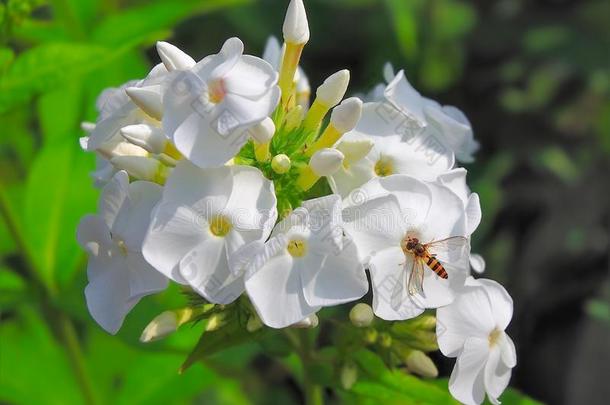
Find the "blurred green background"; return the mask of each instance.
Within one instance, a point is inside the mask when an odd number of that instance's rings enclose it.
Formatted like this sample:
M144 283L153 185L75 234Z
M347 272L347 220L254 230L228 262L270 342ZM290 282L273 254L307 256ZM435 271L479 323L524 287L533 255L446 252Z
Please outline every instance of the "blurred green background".
M462 109L471 120L481 147L476 163L469 165L471 187L481 195L484 216L472 249L488 259L486 276L503 282L515 300L515 315L509 330L517 345L519 362L510 385L548 404L605 404L610 395L610 314L609 239L610 205L610 3L606 0L479 0L307 0L312 35L302 62L314 88L328 75L344 67L352 71L351 93L364 92L382 80L381 70L386 60L405 70L410 80L423 94ZM157 59L153 42L165 38L198 59L217 51L226 38L237 35L246 43L247 53L261 54L268 34L279 36L287 1L255 0L0 0L0 362L0 403L33 404L127 403L132 404L207 404L300 403L301 393L290 373L292 358L279 358L278 347L250 343L214 356L179 376L176 371L200 335L201 327L185 328L164 342L144 346L136 340L146 323L164 309L183 306L186 300L174 288L161 295L144 299L128 318L117 338L107 335L90 319L84 303L85 259L75 242L75 229L81 215L94 211L98 193L87 174L93 167L93 157L78 150L79 122L95 120L94 100L102 89L144 76ZM453 362L437 357L443 375L448 376ZM397 397L384 399L386 403L414 403Z

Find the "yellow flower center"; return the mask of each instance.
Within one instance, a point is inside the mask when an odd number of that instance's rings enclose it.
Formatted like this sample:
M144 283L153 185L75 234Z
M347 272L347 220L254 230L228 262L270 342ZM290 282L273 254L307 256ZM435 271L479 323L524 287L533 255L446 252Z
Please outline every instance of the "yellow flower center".
M307 251L307 246L305 241L296 239L297 240L291 240L288 244L288 245L287 249L290 255L294 257L300 258L306 255Z
M501 337L502 331L496 328L490 333L488 338L489 342L489 346L492 347L496 345Z
M232 229L232 225L230 221L225 217L221 215L215 215L210 221L209 226L210 232L214 235L218 237L223 237L227 235L230 231Z
M385 177L394 174L393 162L388 158L381 157L377 162L375 165L374 170L375 174L380 177Z

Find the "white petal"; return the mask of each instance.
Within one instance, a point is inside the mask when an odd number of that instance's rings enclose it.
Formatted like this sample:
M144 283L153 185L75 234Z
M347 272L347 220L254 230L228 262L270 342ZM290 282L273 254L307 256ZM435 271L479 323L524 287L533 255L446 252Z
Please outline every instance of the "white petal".
M415 121L417 125L424 127L426 123L423 108L423 99L419 92L413 88L406 78L403 70L402 69L388 85L385 92L385 97L409 119Z
M150 228L143 244L142 252L145 258L150 264L164 275L181 284L187 283L180 273L178 265L181 259L196 246L207 238L207 230L202 227L201 218L198 213L187 207L171 203L161 203L153 210Z
M364 269L357 259L357 254L354 245L348 244L342 252L326 255L319 269L308 262L301 270L301 279L303 284L305 299L310 306L330 306L353 301L358 299L365 295L368 290L368 283Z
M489 353L489 348L487 340L476 338L469 338L464 345L464 350L461 352L451 375L449 383L449 389L452 395L461 402L468 405L477 405L482 403L485 397L484 369Z
M89 261L87 272L88 272L89 283L85 289L85 295L89 311L98 324L108 332L114 334L119 330L127 313L135 306L137 300L130 300L130 292L128 278L127 279L128 271L126 261L116 258L94 258Z
M214 128L221 134L226 135L240 127L251 125L260 122L270 115L278 105L280 97L280 88L274 85L270 90L263 95L254 99L239 95L230 93L226 95L223 101L218 107L223 111L219 117L213 124L215 124Z
M210 73L210 79L224 78L234 67L238 62L242 54L243 54L244 46L243 42L237 37L233 37L226 40L217 56L218 59L222 60Z
M182 205L191 207L207 218L208 215L217 214L223 211L226 206L233 189L233 173L231 168L225 167L210 169L202 169L187 161L181 161L176 167L165 184L163 198L163 203L168 203L172 202Z
M505 332L499 346L501 353L501 357L503 362L507 367L512 368L516 367L517 362L517 358L516 349L514 343L510 337Z
M276 328L282 328L298 322L319 310L319 308L308 305L304 297L299 273L294 271L293 260L289 254L285 253L272 258L258 271L251 275L246 281L246 289L250 298L260 317L266 325Z
M261 97L277 83L278 78L278 74L268 62L262 59L248 55L243 55L224 80L225 90L230 93L253 99Z
M280 63L281 62L282 52L280 44L278 40L275 36L270 36L267 40L264 50L263 55L263 59L269 63L276 71L279 71Z
M390 248L377 253L377 254L371 258L369 269L371 277L373 293L373 308L376 315L381 318L387 320L401 320L414 318L424 312L424 307L412 300L407 290L407 282L405 266L410 266L413 261L406 257L400 248Z
M128 273L127 280L129 286L130 296L129 295L130 300L138 299L148 295L156 293L165 290L168 284L168 279L149 264L140 253L130 253L127 258Z
M109 229L112 229L119 213L124 207L126 200L128 197L129 177L126 171L120 171L115 174L110 182L103 189L98 205L98 210L99 214L104 220Z
M258 238L266 239L269 235L274 224L277 218L276 199L273 182L267 180L258 169L246 166L231 166L232 182L233 180L232 192L227 202L226 211L233 217L233 226L238 230L259 230Z
M499 405L501 403L497 399L507 387L511 376L512 370L501 361L501 352L499 346L490 350L489 357L485 366L484 375L485 388L490 402L495 405Z
M466 228L467 235L471 235L476 230L479 225L481 221L482 215L479 197L477 193L472 193L469 198L466 207L466 220L467 230Z
M107 226L101 217L97 215L86 215L79 222L77 233L77 239L80 246L90 254L96 256L101 254L101 250L106 249L112 242L110 238L110 232Z
M481 255L472 253L470 256L470 264L473 271L479 274L483 273L485 270L486 265L485 260Z
M349 207L343 211L343 218L345 230L353 239L358 249L359 258L363 263L367 261L370 256L376 253L391 247L399 248L406 231L404 218L401 212L396 197L391 195L368 200L362 204L357 206Z
M426 224L426 220L430 217L430 211L435 201L433 191L427 184L413 177L404 175L393 175L386 177L376 179L370 182L362 188L366 194L369 187L375 187L375 182L378 182L379 186L388 193L395 196L399 203L402 215L409 229L417 228L421 228L422 223Z
M128 185L129 200L128 201L128 209L121 210L112 229L113 234L118 235L123 241L130 251L141 252L143 240L150 225L151 213L156 204L159 202L162 192L162 187L157 184L145 181L136 181Z
M487 341L491 332L495 327L495 321L491 309L491 304L489 298L484 289L479 286L473 286L471 287L465 287L461 294L450 305L443 307L437 309L437 322L436 331L439 348L444 355L449 357L453 357L457 356L467 340L472 337L476 337Z
M161 87L158 85L150 85L152 86L140 87L130 87L125 90L127 94L136 105L149 116L157 120L161 120L163 113L163 108L161 92Z
M162 122L163 130L170 139L173 139L175 130L193 113L196 112L202 115L210 114L211 110L210 104L200 97L206 89L205 83L201 78L191 71L176 71L169 74L166 80L163 84L163 100L164 112Z
M175 46L166 42L158 41L156 47L159 55L163 63L168 71L187 69L189 69L195 65L194 59Z
M491 304L491 309L497 328L504 331L512 319L513 309L513 301L512 299L504 287L495 281L486 279L478 279L477 281L483 286Z
M428 183L432 197L430 208L427 216L424 221L426 229L422 229L423 237L425 241L439 240L455 236L468 236L466 226L466 216L464 206L462 202L458 196L446 187L435 183Z
M332 181L331 185L333 192L345 198L347 198L352 191L357 189L368 181L376 176L374 172L374 164L368 159L364 158L354 163L350 164L348 168L341 169L331 177Z
M198 113L192 113L189 117L185 119L175 131L173 137L176 148L192 162L198 166L204 168L220 167L226 163L237 154L243 145L247 142L248 138L247 133L239 130L235 132L223 134L216 131L216 128L219 123L220 119L214 122L210 122L210 117L202 116Z
M228 265L226 248L224 238L211 237L200 243L192 250L184 256L180 263L180 273L193 289L212 303L227 304L238 298L244 290L243 277L234 275L230 270Z

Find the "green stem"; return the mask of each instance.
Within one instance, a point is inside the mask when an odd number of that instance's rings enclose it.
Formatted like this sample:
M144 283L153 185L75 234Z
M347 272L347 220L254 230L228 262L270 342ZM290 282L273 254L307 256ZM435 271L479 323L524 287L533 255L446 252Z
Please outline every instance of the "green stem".
M63 341L70 364L74 372L77 381L80 387L86 404L92 405L96 403L92 385L85 364L84 356L73 324L69 318L64 313L59 313L57 317L57 321L59 325L59 332Z
M298 350L299 356L300 356L303 368L303 386L305 397L305 403L308 405L323 405L324 403L322 387L318 384L316 384L312 373L313 371L311 366L314 353L314 349L307 329L299 330L300 334L300 350Z

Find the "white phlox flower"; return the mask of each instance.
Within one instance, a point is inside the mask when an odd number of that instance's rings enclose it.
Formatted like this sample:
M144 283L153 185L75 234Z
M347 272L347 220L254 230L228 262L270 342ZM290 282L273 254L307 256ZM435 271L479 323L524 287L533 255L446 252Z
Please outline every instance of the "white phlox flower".
M152 214L150 227L143 244L143 254L147 261L159 271L176 282L189 285L198 293L211 302L226 304L239 297L244 288L242 275L231 272L229 265L230 256L246 243L267 240L277 217L276 200L273 183L266 179L258 169L246 166L225 166L220 168L202 169L187 161L181 161L170 175L164 188L162 199Z
M205 58L189 69L171 72L163 87L163 129L181 153L195 164L203 168L221 166L234 157L248 139L247 129L262 121L271 114L279 102L280 91L277 85L278 75L271 65L262 59L248 55L243 55L244 45L238 38L230 38L224 44L219 53Z
M448 188L434 182L425 182L406 175L394 175L372 180L356 191L357 195L344 200L343 218L347 234L352 237L357 247L360 259L368 268L371 276L373 293L373 308L377 316L387 320L410 319L420 314L427 308L437 308L451 303L469 273L469 243L467 237L467 216L462 202L459 197ZM415 238L422 244L452 239L447 242L432 244L428 251L443 267L448 278L441 278L426 261L430 257L415 260L415 254L405 251L407 242Z
M463 168L457 168L449 171L438 176L437 181L449 188L457 195L458 195L464 204L467 215L467 234L472 235L480 223L482 215L479 197L477 193L472 193L466 182L467 171ZM472 253L470 257L470 263L471 267L475 272L480 273L484 272L485 268L485 260L481 255Z
M77 237L79 243L89 256L87 271L89 282L85 290L87 305L92 316L100 326L110 333L116 333L121 326L125 317L142 297L164 290L167 285L167 279L144 260L141 251L142 241L149 225L150 212L161 197L161 187L154 183L137 181L130 184L127 173L120 170L104 188L99 204L97 215L87 215L81 221L78 228Z
M246 275L246 291L263 322L270 327L281 328L297 323L315 313L322 307L334 305L355 300L363 296L368 291L368 284L364 269L358 259L354 244L343 233L341 221L341 201L338 196L333 195L307 201L276 226L269 241L257 249L245 267Z
M385 100L399 111L402 116L411 122L410 129L405 133L408 138L422 131L429 137L435 137L454 152L459 161L467 163L474 161L473 155L479 148L478 142L474 140L472 127L465 115L458 108L451 106L442 106L438 102L422 96L407 80L404 72L402 69L389 83L384 92Z
M424 180L430 181L435 180L437 176L450 170L454 165L455 161L453 152L436 137L423 133L419 133L405 140L404 131L411 131L406 127L407 119L397 120L398 112L387 103L379 102L364 104L362 116L355 129L342 136L342 142L356 141L366 139L372 141L373 146L369 153L363 158L344 165L342 169L332 176L331 186L334 192L345 197L353 190L364 184L370 179L388 176L394 174L406 174Z
M501 285L492 280L468 278L463 290L452 304L437 310L437 339L441 352L448 357L457 357L457 361L450 378L449 388L453 396L464 404L470 405L481 404L487 396L492 404L499 404L498 398L508 385L512 371L517 361L514 343L505 331L512 317L513 311L513 303L511 297Z

